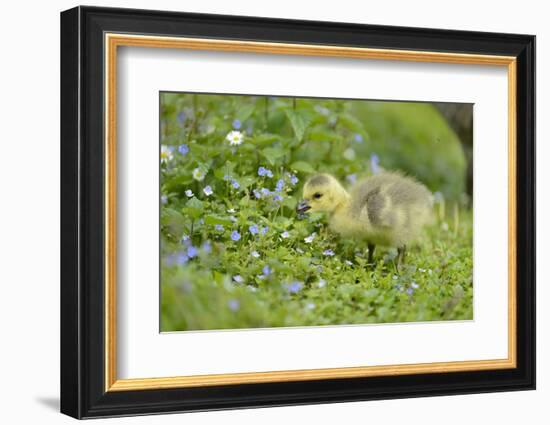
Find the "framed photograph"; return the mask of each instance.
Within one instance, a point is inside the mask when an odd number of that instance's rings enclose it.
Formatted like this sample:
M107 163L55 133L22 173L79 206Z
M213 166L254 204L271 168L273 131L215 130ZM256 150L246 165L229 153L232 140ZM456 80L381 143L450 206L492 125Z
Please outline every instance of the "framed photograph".
M119 9L79 7L61 13L61 190L62 194L61 359L61 412L80 418L535 389L535 36Z

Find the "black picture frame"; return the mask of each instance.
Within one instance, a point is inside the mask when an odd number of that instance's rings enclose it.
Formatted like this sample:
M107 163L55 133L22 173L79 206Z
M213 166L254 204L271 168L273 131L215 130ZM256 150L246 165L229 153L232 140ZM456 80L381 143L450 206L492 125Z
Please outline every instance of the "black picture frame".
M490 33L275 19L91 7L77 7L61 13L61 413L79 418L306 404L535 389L535 37L530 35ZM287 382L112 392L105 392L104 291L104 179L105 173L104 154L104 32L129 33L322 45L514 56L517 60L517 368L511 369Z

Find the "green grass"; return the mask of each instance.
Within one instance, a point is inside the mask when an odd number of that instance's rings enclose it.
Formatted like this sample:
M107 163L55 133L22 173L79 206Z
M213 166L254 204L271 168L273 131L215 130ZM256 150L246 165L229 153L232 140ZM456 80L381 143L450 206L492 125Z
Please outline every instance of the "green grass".
M163 331L347 324L472 319L472 213L461 205L464 163L456 138L428 104L335 101L325 100L174 94L162 94L161 141L168 153L161 167L161 327ZM376 250L376 267L366 265L366 245L361 242L339 239L329 233L324 215L312 215L300 221L294 211L305 178L315 171L331 172L344 182L370 175L376 168L372 158L376 154L382 167L402 169L418 177L433 190L443 192L442 198L436 206L436 221L417 246L410 247L404 267L398 273L393 262L394 250ZM224 137L239 123L244 136L242 144L232 147ZM259 166L270 170L270 175L259 175ZM392 144L383 145L383 137L391 138ZM362 115L366 110L371 114L367 120ZM431 166L435 169L433 175L426 172ZM429 130L420 130L430 122Z

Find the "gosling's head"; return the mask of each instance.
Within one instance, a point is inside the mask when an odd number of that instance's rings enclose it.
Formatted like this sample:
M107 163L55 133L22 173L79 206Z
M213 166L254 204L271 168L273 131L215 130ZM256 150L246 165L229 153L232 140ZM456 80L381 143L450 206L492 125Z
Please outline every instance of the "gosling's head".
M333 176L326 174L319 174L308 179L303 188L303 200L297 205L297 213L314 212L332 212L348 198L347 192Z

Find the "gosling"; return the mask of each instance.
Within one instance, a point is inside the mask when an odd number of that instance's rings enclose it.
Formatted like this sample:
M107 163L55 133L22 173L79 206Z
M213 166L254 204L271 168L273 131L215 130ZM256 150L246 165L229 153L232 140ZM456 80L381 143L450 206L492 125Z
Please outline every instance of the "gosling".
M397 264L398 268L404 260L407 245L418 239L424 226L430 223L432 216L432 194L425 186L411 178L395 172L385 172L368 178L353 186L349 194L336 178L328 174L319 174L312 177L305 183L303 190L303 199L297 206L297 213L325 212L329 213L329 229L342 237L365 240L368 247L368 263L373 265L373 255L376 246L394 247L398 249Z

